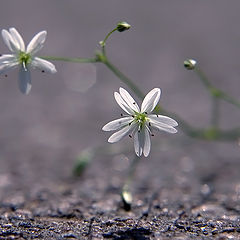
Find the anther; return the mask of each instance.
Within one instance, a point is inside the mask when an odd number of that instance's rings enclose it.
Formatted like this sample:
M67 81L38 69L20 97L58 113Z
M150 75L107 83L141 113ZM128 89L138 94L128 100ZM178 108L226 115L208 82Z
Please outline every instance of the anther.
M148 114L146 111L145 114Z
M1 54L0 54L1 57L3 55Z
M130 115L133 117L134 119L134 115Z
M133 138L131 137L133 136L129 135L130 138Z
M154 136L154 134L151 134L151 136Z
M134 101L133 104L136 104Z
M130 126L132 122L131 121L128 125Z
M149 127L151 127L151 123L149 121Z
M43 71L42 69L42 73L45 73L44 69Z
M5 77L8 77L7 73L6 75L5 73Z
M120 115L123 116L122 112Z

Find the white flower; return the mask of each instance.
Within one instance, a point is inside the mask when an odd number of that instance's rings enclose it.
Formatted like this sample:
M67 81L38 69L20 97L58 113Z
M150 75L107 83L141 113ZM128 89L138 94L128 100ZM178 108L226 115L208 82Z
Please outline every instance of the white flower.
M9 31L3 29L2 34L3 40L11 52L11 54L5 54L0 57L0 74L4 73L11 69L15 68L18 66L20 67L19 72L19 85L20 91L24 94L28 94L31 89L31 77L29 67L37 68L45 72L54 73L56 72L55 66L50 62L35 56L42 48L46 38L47 33L46 31L42 31L35 35L26 48L23 40L21 36L15 28L10 28Z
M145 97L143 101L140 109L136 102L126 90L120 87L119 92L115 92L114 95L115 99L121 108L129 115L112 121L106 124L101 130L108 131L119 130L108 138L109 143L114 143L120 140L127 135L134 138L134 144L135 152L137 156L141 156L142 152L146 158L149 155L151 146L150 136L153 136L152 130L154 129L163 131L171 133L176 133L177 131L174 127L178 126L178 123L174 120L166 116L154 114L151 114L155 108L159 101L161 92L160 88L155 88L148 93Z

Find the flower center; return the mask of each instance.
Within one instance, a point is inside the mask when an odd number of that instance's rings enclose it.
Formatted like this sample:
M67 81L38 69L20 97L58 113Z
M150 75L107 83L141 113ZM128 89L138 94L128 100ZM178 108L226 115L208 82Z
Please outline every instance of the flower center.
M134 116L134 120L137 124L138 123L140 130L142 129L144 125L147 120L147 114L145 113L136 113Z
M25 66L30 63L31 59L31 55L24 52L20 52L18 58L20 63L24 65Z

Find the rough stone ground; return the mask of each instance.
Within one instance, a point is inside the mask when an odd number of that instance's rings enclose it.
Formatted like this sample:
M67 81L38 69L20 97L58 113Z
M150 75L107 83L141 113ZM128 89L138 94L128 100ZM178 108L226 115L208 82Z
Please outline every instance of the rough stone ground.
M33 162L25 165L25 169L20 172L12 172L1 175L0 232L0 239L220 239L240 239L240 226L239 222L240 200L239 164L236 159L229 159L211 154L213 148L219 148L219 144L195 142L191 144L184 138L180 137L175 140L163 140L157 151L155 145L150 159L142 159L138 167L132 188L134 199L131 211L125 211L119 195L125 173L128 166L128 159L123 155L99 155L88 167L81 177L73 177L70 172L64 176L51 175L52 168L47 170L48 174L43 179L39 177ZM176 149L173 153L166 149L168 145ZM195 162L194 157L199 161L200 152L203 152L201 162ZM179 142L180 139L184 140L184 144ZM185 145L184 151L180 149ZM161 157L156 156L160 153ZM221 148L225 146L220 144Z
M113 91L124 85L102 65L84 65L56 62L58 73L54 75L47 75L36 71L32 73L33 85L30 95L26 97L19 93L17 86L18 75L17 70L0 79L0 239L162 239L239 239L240 231L240 176L239 147L237 143L210 143L188 139L180 133L171 137L162 133L153 138L154 146L148 159L142 159L138 167L132 189L134 198L132 210L127 212L123 209L119 194L128 165L127 159L118 150L116 154L98 154L81 177L73 177L72 168L78 152L87 147L105 143L108 135L101 132L101 126L121 113L112 96ZM146 93L154 87L161 87L162 91L161 104L170 111L178 113L182 118L199 128L207 126L210 117L208 113L212 106L209 96L196 75L184 69L182 63L187 58L195 58L212 82L216 86L238 99L240 86L239 55L240 29L239 1L214 0L210 1L149 1L69 0L65 1L53 0L32 1L28 0L15 1L1 0L0 15L0 28L16 27L27 42L39 31L47 29L48 35L46 43L41 51L42 55L81 57L92 57L99 43L118 21L126 20L133 26L131 30L122 34L117 33L110 38L107 52L110 59ZM221 126L226 129L239 126L240 114L235 108L226 104L221 107ZM0 54L8 53L6 46L0 40ZM113 145L117 147L128 143L127 141ZM129 139L129 146L132 152L132 143ZM95 83L89 91L84 92ZM125 156L131 156L129 151Z

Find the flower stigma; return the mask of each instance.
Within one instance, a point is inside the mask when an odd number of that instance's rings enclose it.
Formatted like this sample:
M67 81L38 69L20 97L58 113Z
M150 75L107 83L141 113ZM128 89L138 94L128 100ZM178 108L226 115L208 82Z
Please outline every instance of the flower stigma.
M20 64L23 64L24 68L25 70L26 68L26 67L31 61L31 55L25 52L20 52L19 55L18 59Z
M145 113L140 113L136 112L134 116L134 122L136 122L139 126L139 130L142 130L143 127L148 118L147 119L147 114Z

